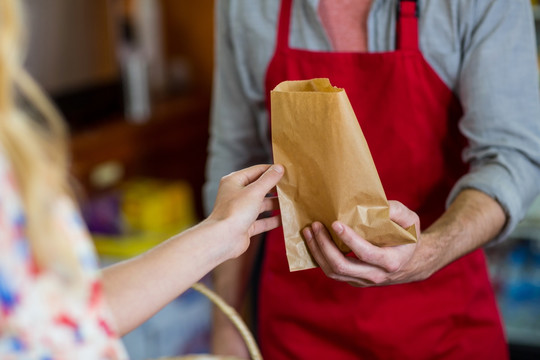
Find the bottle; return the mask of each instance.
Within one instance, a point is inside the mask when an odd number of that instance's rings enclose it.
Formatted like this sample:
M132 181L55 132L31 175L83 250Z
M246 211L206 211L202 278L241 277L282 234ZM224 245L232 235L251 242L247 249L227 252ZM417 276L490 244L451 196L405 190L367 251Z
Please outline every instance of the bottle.
M161 5L160 1L156 0L137 0L137 16L140 39L140 45L148 65L148 77L151 93L154 95L162 95L166 89L166 77L164 53L163 34L162 28L163 28Z
M121 2L117 9L118 36L118 54L122 76L123 89L124 95L124 110L126 118L130 121L136 123L144 123L149 119L151 110L150 103L150 94L148 74L148 63L141 45L139 29L137 25L135 4L133 0L120 0Z

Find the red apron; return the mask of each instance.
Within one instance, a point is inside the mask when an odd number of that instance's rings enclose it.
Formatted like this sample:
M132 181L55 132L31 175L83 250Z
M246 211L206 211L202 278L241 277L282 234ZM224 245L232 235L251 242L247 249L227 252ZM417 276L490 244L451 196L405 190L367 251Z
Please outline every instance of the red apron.
M327 278L320 268L292 273L288 270L282 230L278 229L268 234L263 261L259 297L258 332L263 355L268 360L291 359L508 359L507 347L493 293L487 274L484 253L478 250L456 261L422 282L382 287L358 288ZM308 51L289 48L289 34L292 0L282 0L276 49L267 71L266 94L282 81L327 77L334 85L345 89L370 147L372 155L388 198L401 201L420 216L423 228L427 227L443 213L445 200L452 186L467 169L459 158L465 142L456 127L462 114L459 102L426 61L418 48L418 25L415 1L401 1L397 27L397 51L381 53L344 53Z

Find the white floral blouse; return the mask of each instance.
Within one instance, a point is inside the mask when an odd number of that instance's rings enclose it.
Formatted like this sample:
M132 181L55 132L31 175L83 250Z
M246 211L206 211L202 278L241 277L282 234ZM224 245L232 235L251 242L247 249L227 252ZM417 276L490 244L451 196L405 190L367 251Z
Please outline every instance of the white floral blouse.
M110 360L127 359L127 354L114 329L111 316L104 300L95 250L81 218L71 201L66 199L58 201L53 211L58 222L68 234L74 248L83 268L84 287L82 292L69 291L55 273L37 270L31 255L28 240L24 235L25 216L12 168L5 156L0 151L0 359L5 360L17 359L56 360Z

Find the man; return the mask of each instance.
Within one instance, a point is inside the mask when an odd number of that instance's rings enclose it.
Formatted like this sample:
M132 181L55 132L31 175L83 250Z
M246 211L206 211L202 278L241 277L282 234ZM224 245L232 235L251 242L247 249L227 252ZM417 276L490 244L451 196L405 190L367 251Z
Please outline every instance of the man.
M271 359L404 359L463 358L504 359L508 357L504 336L480 247L508 236L540 189L540 111L532 14L528 0L357 0L253 1L231 0L217 2L217 55L208 179L206 190L207 208L211 209L218 178L227 172L271 158L267 111L269 91L281 81L328 77L333 85L345 88L365 135L388 198L392 200L390 210L391 218L403 227L419 222L423 228L417 244L376 249L338 221L332 227L357 256L348 258L337 252L324 228L318 223L302 232L321 269L288 273L281 230L270 232L265 243L258 306L258 334L264 357ZM242 286L237 277L245 273L246 260L223 265L215 275L216 287L231 304L238 304ZM245 355L242 345L218 318L215 327L215 350Z

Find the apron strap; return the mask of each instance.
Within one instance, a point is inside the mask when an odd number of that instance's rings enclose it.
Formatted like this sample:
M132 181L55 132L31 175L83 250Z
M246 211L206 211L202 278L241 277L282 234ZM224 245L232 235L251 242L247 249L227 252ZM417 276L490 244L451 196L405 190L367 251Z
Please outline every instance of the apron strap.
M293 0L282 0L281 3L278 26L277 42L276 47L278 49L289 49L289 35Z
M418 0L399 0L398 5L398 10L396 32L396 50L419 50L418 37L418 19L419 11Z
M419 11L418 0L398 0L398 10L396 32L396 49L401 50L419 50L418 37L418 19ZM290 28L293 0L282 0L280 10L278 26L277 43L276 45L277 49L289 49L289 40Z

